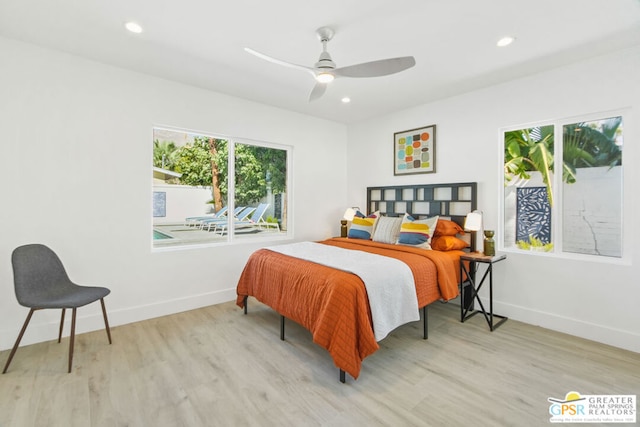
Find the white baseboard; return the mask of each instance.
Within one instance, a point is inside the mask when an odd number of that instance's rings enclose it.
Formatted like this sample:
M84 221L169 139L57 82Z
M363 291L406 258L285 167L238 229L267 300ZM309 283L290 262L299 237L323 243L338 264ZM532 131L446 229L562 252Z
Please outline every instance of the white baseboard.
M494 314L503 315L515 320L590 340L606 344L638 353L640 353L640 335L631 331L627 331L613 328L563 316L531 309L526 307L503 303L494 300ZM481 298L484 306L489 308L489 300L486 298Z
M114 318L113 326L126 324L167 315L182 312L235 300L237 295L235 287L229 289L177 299L141 306L119 310L109 313L109 319ZM100 316L97 329L105 327Z
M111 310L109 306L109 299L105 299L109 323L112 328L117 326L190 310L231 301L236 299L236 288L230 289L150 304ZM57 339L59 324L59 314L46 317L50 320L43 322L38 322L38 310L33 316L20 345L21 346ZM101 309L93 309L91 314L83 315L83 310L79 310L76 322L76 334L105 329ZM0 351L12 348L18 335L21 324L14 331L6 328L0 329ZM67 310L63 336L69 336L71 318L70 310ZM26 308L24 313L25 319L28 312Z
M640 353L640 335L632 332L616 329L579 320L531 309L525 307L494 301L494 313L507 316L511 319L610 345L635 352ZM229 289L151 304L124 308L110 311L107 300L107 310L111 327L117 326L231 301L236 299L236 288ZM37 323L36 313L22 341L20 346L57 339L59 320L51 320L45 323ZM77 334L104 329L101 311L97 310L91 314L84 316L80 313L77 320ZM0 350L10 349L13 345L20 329L10 330L6 329L0 330ZM65 337L69 330L70 317L68 314L65 324ZM487 308L489 304L488 299L482 298L483 303ZM452 302L459 304L457 299Z

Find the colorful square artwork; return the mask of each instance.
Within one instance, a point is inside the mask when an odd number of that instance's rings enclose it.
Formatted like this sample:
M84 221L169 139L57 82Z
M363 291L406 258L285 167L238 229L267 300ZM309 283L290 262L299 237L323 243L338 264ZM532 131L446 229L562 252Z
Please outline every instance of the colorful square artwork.
M394 175L398 175L424 173L431 173L435 172L435 148L436 126L432 125L425 127L394 133Z

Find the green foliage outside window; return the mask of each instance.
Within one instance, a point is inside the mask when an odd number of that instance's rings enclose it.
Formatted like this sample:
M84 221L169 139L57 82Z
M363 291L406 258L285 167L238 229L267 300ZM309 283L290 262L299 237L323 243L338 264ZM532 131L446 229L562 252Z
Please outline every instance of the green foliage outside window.
M153 166L169 170L173 170L174 167L173 156L177 148L176 144L174 142L166 141L161 142L156 139L154 141Z
M616 143L616 138L621 131L620 126L623 117L616 117L596 122L584 122L563 126L563 182L570 184L576 182L576 168L609 166L613 167L621 164L622 150ZM529 172L536 171L541 173L543 181L546 186L550 205L553 206L552 178L554 170L554 126L549 125L505 132L504 141L505 141L504 164L505 184L509 182L515 177L530 180Z
M211 186L212 180L211 159L211 155L208 142L204 138L196 137L194 142L178 148L173 155L174 161L174 171L182 174L180 181L181 184L195 186Z
M537 171L541 173L543 181L547 188L547 194L549 199L549 203L553 206L552 177L554 162L553 153L554 145L554 139L553 126L543 126L534 128L511 131L505 133L505 158L504 162L505 178L505 184L510 181L515 177L528 180L532 177L528 172Z
M212 197L217 210L221 208L222 200L227 200L228 192L228 167L229 145L227 140L195 135L192 142L178 148L175 143L168 141L154 141L154 165L183 174L179 180L181 184L193 186L212 186ZM260 201L267 193L268 180L274 194L286 192L286 150L236 143L234 147L235 151L235 203L239 205L247 205Z

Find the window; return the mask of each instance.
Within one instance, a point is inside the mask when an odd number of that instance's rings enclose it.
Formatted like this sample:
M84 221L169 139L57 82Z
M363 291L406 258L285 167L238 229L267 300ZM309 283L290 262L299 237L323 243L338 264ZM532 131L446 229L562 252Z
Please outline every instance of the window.
M622 222L623 200L622 187L623 115L592 116L503 130L504 156L504 199L503 244L505 249L588 255L622 258Z
M153 248L220 243L253 238L274 238L287 236L287 184L289 177L290 148L271 144L169 129L153 128Z

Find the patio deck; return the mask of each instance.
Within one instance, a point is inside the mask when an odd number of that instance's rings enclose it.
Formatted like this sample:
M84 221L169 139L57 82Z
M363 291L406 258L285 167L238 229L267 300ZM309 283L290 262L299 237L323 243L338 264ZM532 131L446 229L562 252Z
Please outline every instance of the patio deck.
M153 239L153 247L158 248L196 244L203 244L220 242L224 242L228 239L226 235L221 235L212 231L203 230L197 227L190 227L183 224L162 224L158 225L154 225L153 229L170 237L165 239ZM258 234L267 234L276 235L279 233L287 233L273 228L268 229L246 228L235 230L234 238L241 238L245 236L254 236Z

